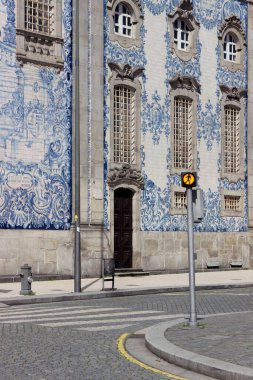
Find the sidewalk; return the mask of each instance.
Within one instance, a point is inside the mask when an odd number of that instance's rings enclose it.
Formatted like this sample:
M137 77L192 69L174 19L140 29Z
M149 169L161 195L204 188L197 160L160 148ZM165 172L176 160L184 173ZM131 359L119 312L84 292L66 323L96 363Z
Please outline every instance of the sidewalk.
M145 342L148 349L159 357L170 363L178 366L215 379L226 380L253 380L253 359L252 355L253 345L253 312L239 312L224 315L206 316L199 320L196 327L189 327L188 320L182 318L152 326L147 329L145 336Z
M175 319L148 328L145 337L146 345L153 353L169 362L177 365L211 377L215 379L234 380L253 380L253 361L252 357L253 345L253 312L238 312L224 315L205 316L198 323L198 327L192 328L187 327L187 319ZM169 274L142 276L115 277L115 291L102 291L102 279L96 278L82 279L82 293L74 293L74 280L36 281L32 282L32 289L35 294L34 296L19 296L20 283L0 283L0 306L26 304L59 301L88 299L168 292L188 290L189 286L188 273ZM234 287L253 287L253 270L234 270L230 271L200 272L196 273L196 289L214 289ZM106 282L105 286L109 288L112 282Z
M142 294L170 291L184 291L188 289L189 283L188 273L182 273L178 274L167 274L143 276L139 276L115 277L115 288L114 292L102 291L102 279L98 278L90 278L82 279L81 285L82 289L82 293L74 293L74 280L36 281L32 282L32 291L36 294L33 296L19 296L21 285L16 282L10 283L0 283L0 302L5 302L13 299L12 305L16 299L18 303L46 302L47 297L51 300L47 302L55 301L76 299L99 298L111 296ZM245 286L253 286L253 270L235 270L231 271L200 272L196 273L196 287L205 289L209 288L213 288ZM111 282L105 282L105 288L111 288Z

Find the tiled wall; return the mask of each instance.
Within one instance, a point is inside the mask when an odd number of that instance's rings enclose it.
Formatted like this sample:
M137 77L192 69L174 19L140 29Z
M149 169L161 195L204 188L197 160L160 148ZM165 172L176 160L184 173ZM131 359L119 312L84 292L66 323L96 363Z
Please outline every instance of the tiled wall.
M201 91L198 97L197 112L197 167L199 178L199 185L204 191L206 215L202 222L195 227L198 232L218 232L247 231L247 209L246 152L244 152L245 165L244 170L244 179L233 184L221 179L221 109L220 105L221 95L219 85L224 84L228 86L247 89L247 53L245 54L244 71L231 72L221 67L218 37L218 28L223 24L225 19L233 15L240 19L244 30L247 35L247 2L236 0L193 0L193 11L196 21L200 23L199 35L197 43L197 53L190 61L184 62L172 54L170 47L170 33L168 25L167 15L175 11L179 4L180 0L142 0L143 22L141 33L141 48L123 48L116 42L111 42L109 38L109 18L105 13L105 62L110 61L135 66L143 66L145 70L142 78L141 133L141 148L142 170L145 180L145 186L141 198L141 230L146 231L186 231L186 216L170 215L171 185L180 185L180 176L170 173L171 161L171 145L170 134L171 130L170 111L170 87L169 80L179 74L193 76L201 85ZM244 217L221 217L221 189L234 190L242 190L244 195ZM105 183L109 164L110 141L109 84L106 80L105 87L105 100L106 104L105 115ZM110 225L109 215L110 201L107 188L105 186L105 223L108 229ZM246 147L247 113L247 105L245 100L244 146ZM105 63L105 71L108 79L108 67Z
M1 83L0 102L0 228L50 229L69 229L71 217L71 80L71 34L72 0L62 0L62 24L64 43L64 68L60 73L55 69L27 63L22 66L16 61L16 2L12 0L0 1L0 79Z

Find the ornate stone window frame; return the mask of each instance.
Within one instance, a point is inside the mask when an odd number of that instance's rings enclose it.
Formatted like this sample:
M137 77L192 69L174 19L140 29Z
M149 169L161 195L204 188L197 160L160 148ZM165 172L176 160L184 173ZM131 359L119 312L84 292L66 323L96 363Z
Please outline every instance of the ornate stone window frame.
M142 9L141 0L108 0L107 4L107 8L109 17L109 36L110 40L114 42L118 42L122 47L126 48L130 48L134 46L139 47L141 46L140 30L143 22ZM124 36L114 33L114 16L116 8L120 3L124 4L129 10L131 14L132 22L132 36Z
M236 182L241 179L244 180L244 156L245 152L244 141L244 99L246 96L246 90L242 89L232 88L232 89L226 86L222 85L221 84L220 89L222 93L221 106L221 155L222 159L221 170L221 178L224 179L226 178L229 182ZM240 112L239 139L240 137L239 148L240 149L239 156L239 171L236 173L227 173L226 171L224 159L223 160L224 154L225 118L225 106L233 106L237 108Z
M186 189L179 186L173 185L171 185L171 201L170 214L173 215L186 215L187 213L187 208L176 208L175 205L175 199L176 193L181 193L186 195Z
M182 0L182 1L178 8L172 13L168 15L168 20L170 31L170 43L172 52L176 54L180 59L184 61L188 61L192 59L197 53L197 41L200 24L197 22L193 16L193 10L192 3L188 0ZM189 43L188 48L186 51L178 49L177 45L174 41L174 25L176 20L184 21L187 26L189 30Z
M221 189L221 217L243 217L244 215L244 194L243 190L233 190ZM239 197L239 209L238 211L234 210L225 210L225 196L234 196Z
M143 72L143 68L141 67L133 68L128 65L120 65L109 61L108 65L111 71L111 76L109 80L110 86L110 118L111 122L110 145L110 170L118 169L122 169L126 163L115 163L114 160L114 88L117 86L127 86L135 91L135 149L134 147L135 155L135 163L130 165L131 170L136 171L140 171L140 125L141 103L141 84L138 78Z
M246 35L244 31L240 20L236 16L232 16L227 18L218 31L218 37L220 49L220 60L221 66L233 72L239 70L243 71L245 69L244 64L245 49L247 44L246 41ZM235 62L229 61L224 59L224 43L225 39L228 34L231 34L234 38L236 42L237 48L237 58Z
M180 175L183 171L191 169L192 170L196 170L197 154L197 140L196 135L197 113L197 105L198 99L197 95L200 91L200 85L195 78L187 76L179 76L179 75L171 80L170 79L170 84L171 88L170 92L171 98L171 150L172 154L171 165L171 174L178 174ZM181 97L192 101L193 110L192 131L192 150L193 162L191 168L176 168L174 165L174 105L176 97Z
M63 51L62 24L62 0L54 0L54 34L48 34L32 31L25 28L25 1L23 0L16 1L17 11L16 45L16 57L19 63L22 65L29 62L34 64L43 65L56 68L62 71L64 63L62 49Z

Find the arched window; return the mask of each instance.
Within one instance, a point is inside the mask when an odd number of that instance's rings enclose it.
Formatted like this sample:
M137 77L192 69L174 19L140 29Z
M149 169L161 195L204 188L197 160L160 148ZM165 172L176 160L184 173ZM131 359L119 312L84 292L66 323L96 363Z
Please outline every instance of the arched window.
M116 8L115 10L114 21L114 29L115 33L120 35L123 36L132 37L132 18L131 13L126 5L119 3Z
M174 168L179 169L191 169L193 165L193 138L192 134L193 128L192 121L193 123L193 104L192 100L182 97L174 97L174 125L173 129L174 151Z
M168 19L170 31L170 43L172 51L180 59L184 61L190 61L197 52L197 43L199 28L199 23L195 19L193 15L193 6L191 0L185 0L175 9L174 13L168 14Z
M221 66L226 68L232 71L243 70L245 69L244 60L245 49L246 43L246 35L244 31L240 20L236 16L232 16L226 20L221 26L218 31L218 36L220 48L220 62Z
M107 0L107 8L109 19L109 39L114 42L115 41L125 48L130 48L134 46L141 47L141 26L143 22L143 13L142 4L141 0Z
M224 60L231 62L237 62L237 51L238 47L237 46L237 41L234 35L230 33L227 33L224 40L223 48L224 56Z
M174 24L174 42L179 50L187 51L189 47L189 36L190 32L189 28L185 22L183 20L177 19Z
M135 123L135 90L127 86L118 85L114 87L114 130L113 134L114 152L114 163L124 163L135 164Z

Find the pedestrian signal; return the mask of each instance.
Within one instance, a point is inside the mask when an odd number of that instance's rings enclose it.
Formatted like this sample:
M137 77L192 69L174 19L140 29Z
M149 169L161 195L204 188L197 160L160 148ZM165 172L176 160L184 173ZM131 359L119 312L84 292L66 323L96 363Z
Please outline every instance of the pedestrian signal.
M182 173L181 174L181 186L186 188L190 188L198 186L197 185L197 176L196 172L184 172Z

